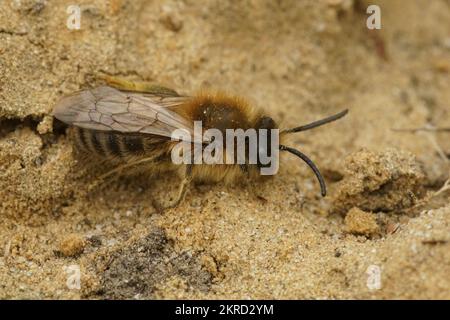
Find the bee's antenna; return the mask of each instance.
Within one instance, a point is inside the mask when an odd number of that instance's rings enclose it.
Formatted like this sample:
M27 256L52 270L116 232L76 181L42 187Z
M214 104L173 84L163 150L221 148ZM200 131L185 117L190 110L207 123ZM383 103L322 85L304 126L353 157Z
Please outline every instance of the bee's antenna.
M310 129L315 128L334 121L339 119L343 117L348 113L348 109L344 109L346 110L340 112L336 114L320 120L304 125L290 129L287 129L280 132L282 133L291 133L309 130Z
M297 156L303 160L313 171L317 178L319 182L321 190L321 194L324 198L326 195L326 187L325 182L319 170L316 166L311 159L309 159L306 155L299 151L295 149L282 145L279 146L280 151L287 151Z

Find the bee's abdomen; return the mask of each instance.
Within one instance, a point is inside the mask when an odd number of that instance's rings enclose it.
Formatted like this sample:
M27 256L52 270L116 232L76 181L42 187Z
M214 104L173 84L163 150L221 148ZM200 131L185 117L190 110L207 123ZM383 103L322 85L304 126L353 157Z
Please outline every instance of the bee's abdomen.
M90 153L103 157L116 157L137 156L141 156L152 150L156 146L149 142L149 138L142 135L123 134L111 132L107 132L83 129L75 127L73 133L75 142L78 149L83 152Z

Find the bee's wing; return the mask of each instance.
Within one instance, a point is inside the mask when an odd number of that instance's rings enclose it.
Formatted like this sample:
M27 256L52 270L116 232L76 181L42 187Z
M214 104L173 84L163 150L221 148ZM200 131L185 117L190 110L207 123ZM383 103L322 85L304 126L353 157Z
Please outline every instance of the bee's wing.
M177 129L184 129L190 136L189 141L194 142L193 123L175 112L173 107L180 106L190 98L188 97L125 92L106 86L94 88L78 92L59 101L53 111L54 117L67 124L87 129L105 131L114 131L124 133L139 133L156 135L171 138L172 132Z

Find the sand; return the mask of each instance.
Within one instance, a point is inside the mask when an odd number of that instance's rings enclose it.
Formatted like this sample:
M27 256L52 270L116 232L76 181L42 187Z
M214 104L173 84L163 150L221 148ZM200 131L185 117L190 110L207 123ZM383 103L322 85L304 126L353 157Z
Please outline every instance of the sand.
M450 133L445 131L396 131L427 127L450 128L450 9L448 1L369 1L381 5L383 29L370 31L365 27L367 2L354 0L218 1L81 1L81 30L68 30L66 7L74 1L2 1L0 13L0 298L95 299L113 298L142 299L168 298L347 299L450 298L450 191L438 192L450 174ZM243 96L279 121L282 128L300 125L349 108L348 117L321 129L294 135L289 143L310 156L325 173L330 195L322 199L314 175L300 160L283 153L280 172L271 179L233 186L215 185L192 187L180 207L160 213L152 205L152 197L174 197L179 180L170 176L150 180L143 175L122 176L88 193L87 188L97 173L77 159L64 127L58 126L49 115L56 101L66 93L101 84L98 73L166 84L186 95L207 86ZM73 285L73 270L80 270L80 286Z

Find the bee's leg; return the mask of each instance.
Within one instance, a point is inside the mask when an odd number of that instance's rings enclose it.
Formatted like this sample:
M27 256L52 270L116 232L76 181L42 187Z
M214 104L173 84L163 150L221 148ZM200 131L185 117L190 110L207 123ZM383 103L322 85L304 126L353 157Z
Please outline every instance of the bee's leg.
M243 164L240 164L240 166L239 164L241 172L246 175L247 179L248 178L250 177L249 168L247 163Z
M153 204L157 210L161 212L167 209L173 208L178 206L184 199L189 186L192 179L192 164L187 164L185 173L178 190L178 194L176 199L170 203L166 205L163 205L154 199Z
M251 179L250 174L249 166L246 162L245 164L240 164L240 168L242 173L246 175L247 179L246 181L247 183L246 184L249 191L253 196L259 200L263 200L265 202L267 201L263 196L259 194L257 187L254 181Z
M250 179L250 175L249 166L246 162L245 164L240 164L240 169L247 179L245 181L246 187L252 195L258 198L260 197L256 189L255 182Z
M260 191L255 182L250 179L247 182L247 187L249 192L251 196L259 200L263 200L261 201L267 202L267 198L266 200L265 197L261 195Z
M102 75L97 76L99 79L104 80L107 84L124 91L141 92L155 94L178 97L180 95L174 90L154 83L148 82L137 82L131 81L121 78L102 74Z
M95 181L88 186L88 190L91 190L103 183L109 178L112 176L116 178L120 176L124 169L141 164L146 162L150 162L154 161L155 157L147 157L149 158L145 158L132 162L121 164L107 172L96 178Z

